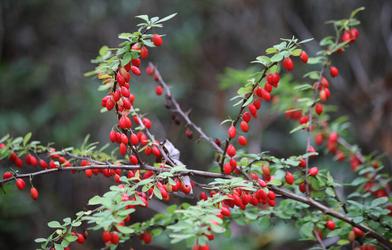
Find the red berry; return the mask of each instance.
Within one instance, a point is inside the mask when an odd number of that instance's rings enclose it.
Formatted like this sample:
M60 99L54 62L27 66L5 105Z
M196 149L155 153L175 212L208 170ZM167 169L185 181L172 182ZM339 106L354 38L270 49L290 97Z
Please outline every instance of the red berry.
M294 177L292 173L288 172L287 172L285 176L286 183L290 185L292 185L294 182Z
M4 179L8 179L14 176L13 175L11 172L7 171L8 172L4 172L3 175L3 179L6 180Z
M137 67L139 67L141 64L141 60L138 58L133 59L131 60L131 64ZM127 71L130 71L131 68L129 64L129 69L128 67Z
M110 242L112 237L111 233L108 231L103 231L102 235L102 239L106 244L106 242Z
M301 123L299 124L304 124L308 123L309 119L308 120L308 116L302 116L299 121Z
M236 155L236 151L235 147L231 144L229 144L227 150L227 152L228 156L233 157Z
M121 95L125 97L129 97L130 96L130 92L129 89L123 86L122 88L121 86Z
M238 143L243 146L247 145L247 139L243 136L239 136L238 139Z
M163 89L159 84L157 87L156 85L155 91L156 95L161 96L163 93Z
M326 223L326 227L330 230L331 230L331 231L335 229L335 222L332 220L328 220Z
M151 38L151 42L152 41L154 45L158 47L162 45L163 41L161 36L157 34L153 34Z
M76 237L77 235L77 241L79 244L83 244L85 242L85 238L83 234L79 233L77 233Z
M48 167L48 163L42 159L41 160L40 158L39 163L41 167L41 168L46 169Z
M86 171L85 169L85 174L87 177L91 177L93 175L93 171L91 169L87 169Z
M146 46L142 46L140 50L140 57L143 59L147 58L149 54L149 52Z
M129 158L129 162L134 165L138 164L138 158L134 155L130 155Z
M146 69L146 74L152 76L154 73L154 68L151 66L147 66Z
M125 155L127 151L127 147L126 144L122 143L121 142L119 149L119 151L121 155Z
M351 28L353 29L349 29L351 30L349 31L352 42L354 42L359 36L359 32L357 28Z
M306 52L304 51L302 51L300 55L300 59L303 63L307 63L308 59L308 56Z
M17 187L19 190L23 190L24 189L26 185L24 180L20 178L17 178L15 183Z
M149 232L147 231L143 233L142 236L141 236L144 243L147 244L151 243L152 239L152 234Z
M228 137L232 139L233 138L236 136L236 128L232 125L231 125L228 130Z
M120 240L119 236L116 232L112 232L111 234L111 238L110 240L112 244L116 245L118 244Z
M345 31L342 35L341 37L341 41L344 42L350 42L351 40L351 35L349 31Z
M333 66L331 66L330 69L330 75L333 77L337 77L339 75L339 71L337 67Z
M230 217L231 216L231 212L229 208L225 206L222 206L221 209L220 213L224 216L226 217Z
M313 167L309 169L309 175L312 176L316 176L318 173L318 168L317 167Z
M280 75L277 73L271 73L273 74L268 74L266 78L267 82L268 83L275 87L277 87L280 80Z
M287 57L283 60L282 65L284 69L285 67L285 70L290 71L292 71L294 68L294 64L291 58L289 57Z
M243 121L248 122L251 120L251 114L248 112L244 112L242 116Z
M39 194L38 190L34 187L33 186L30 190L30 193L33 200L37 200L39 195ZM23 186L22 190L24 188Z
M201 192L200 195L200 200L207 200L208 198L207 194L205 192Z
M147 118L143 118L142 121L144 126L148 129L149 129L153 126L152 125L151 121Z
M232 170L232 168L230 164L229 163L225 163L227 164L224 164L223 169L224 174L228 175L231 174Z
M130 135L130 141L132 145L137 145L139 143L139 139L137 135L133 133Z
M273 191L269 191L267 195L270 200L275 200L276 196L276 195Z
M318 102L315 106L315 111L319 116L323 111L323 105L319 103Z
M360 229L356 227L353 227L352 231L353 231L356 237L363 237L365 235L363 231Z
M132 73L138 76L142 75L141 74L141 72L139 68L135 66L131 66L131 69Z
M249 127L249 126L247 122L245 121L241 121L240 126L241 130L246 133L247 131L248 133Z
M132 124L132 123L129 117L127 116L122 116L119 121L119 127L122 129L127 129L131 128Z

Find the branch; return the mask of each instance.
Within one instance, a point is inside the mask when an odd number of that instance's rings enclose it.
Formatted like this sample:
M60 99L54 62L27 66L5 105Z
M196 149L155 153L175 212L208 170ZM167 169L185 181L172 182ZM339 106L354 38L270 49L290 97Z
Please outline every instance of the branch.
M154 71L154 73L156 77L156 79L159 83L164 89L166 98L168 99L173 106L171 110L172 111L178 114L183 118L187 125L197 132L200 136L203 139L213 146L216 151L220 153L224 153L221 147L217 145L213 139L204 133L202 129L192 122L187 113L183 111L181 107L172 94L170 88L166 82L163 79L159 71L156 66L152 63L149 63L149 65Z
M386 249L392 249L392 243L390 242L381 235L373 230L367 226L360 224L354 222L353 219L330 208L316 201L311 198L301 196L290 192L278 187L270 186L270 189L279 194L287 198L301 202L319 210L326 214L341 220L351 225L360 229L366 233L371 237L375 239Z
M1 185L14 180L18 178L29 178L35 176L44 175L58 172L69 171L82 171L90 169L110 169L133 170L148 170L156 172L167 172L171 170L168 168L158 168L153 166L147 165L142 166L140 165L125 165L103 164L94 164L96 165L80 166L64 167L48 169L41 170L36 172L19 174L15 174L12 178L4 179L0 179L0 185ZM208 178L232 178L229 176L223 175L223 174L204 171L198 170L190 170L185 170L176 172L181 176L198 176Z

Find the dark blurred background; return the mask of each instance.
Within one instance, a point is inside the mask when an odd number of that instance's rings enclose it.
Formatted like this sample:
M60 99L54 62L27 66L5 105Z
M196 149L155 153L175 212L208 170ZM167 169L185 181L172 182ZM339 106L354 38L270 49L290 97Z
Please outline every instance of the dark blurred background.
M46 143L52 141L61 146L79 145L86 134L91 134L92 140L108 143L108 133L114 121L113 113L100 114L100 99L104 94L96 91L98 80L83 78L83 73L94 68L89 59L94 58L102 45L116 46L119 41L116 34L135 30L136 21L135 15L165 16L178 11L178 16L166 23L164 29L157 32L168 34L161 49L151 49L151 58L159 67L164 78L174 87L173 91L183 106L192 109L192 118L211 134L222 137L225 132L219 125L231 110L228 100L233 91L229 89L222 90L219 86L220 77L227 67L246 69L251 61L269 46L278 42L279 38L295 35L302 39L314 37L315 41L308 43L305 47L311 55L318 49L318 39L333 33L332 27L324 24L327 20L344 18L355 8L365 5L366 11L361 13L360 39L345 55L335 59L335 63L340 69L342 76L334 81L332 102L339 107L339 115L348 115L351 123L350 132L366 154L374 151L385 153L385 163L390 166L392 155L392 2L388 0L370 1L332 1L234 0L163 1L141 0L98 1L0 0L0 136L9 133L15 137L32 130L34 138ZM0 195L0 249L35 249L34 238L48 235L47 221L72 215L83 208L93 193L102 194L111 182L100 178L89 180L66 174L60 176L45 176L34 180L42 195L38 202L32 202L26 193L9 192L14 187L6 187L4 195ZM174 125L170 114L163 108L163 99L156 99L150 79L142 77L137 86L137 105L149 114L160 137L169 137L182 151L182 160L196 168L205 169L210 166L209 147L203 143L196 144L184 139L182 127ZM233 233L234 243L230 238L218 237L219 249L262 249L302 249L302 243L287 245L288 241L296 241L296 233L286 225L279 224L267 233L258 225L240 230L236 228ZM290 128L283 119L265 120L258 125L264 132L256 131L257 144L277 155L301 154L304 150L304 138L300 136L286 136ZM155 246L144 249L183 249L182 245L169 247L165 238L155 240ZM72 249L97 249L100 245L99 236L94 236L83 246L76 246ZM349 167L343 164L341 169L335 171L341 180L350 177ZM149 213L138 216L148 217ZM136 241L133 246L139 247Z

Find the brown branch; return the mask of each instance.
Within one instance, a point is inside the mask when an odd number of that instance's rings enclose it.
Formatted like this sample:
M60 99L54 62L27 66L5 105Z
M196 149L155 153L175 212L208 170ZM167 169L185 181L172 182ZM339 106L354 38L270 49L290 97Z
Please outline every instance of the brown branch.
M351 225L360 229L366 233L371 237L379 241L385 249L392 249L392 243L391 243L381 235L376 232L367 226L355 223L351 218L328 207L308 197L304 197L275 186L269 186L267 187L283 197L301 202L321 211L326 214L346 222ZM36 176L49 174L58 172L71 171L83 171L89 169L111 169L134 170L148 170L158 172L170 171L170 168L159 168L145 164L144 168L139 165L125 165L103 164L95 164L97 165L81 166L65 167L41 170L36 172L20 174L15 174L12 178L0 180L0 184L4 184L12 181L18 178L31 178ZM186 169L176 173L181 176L197 176L207 178L232 178L232 176L218 173L197 170Z
M279 194L287 198L301 202L319 210L325 214L326 214L341 220L351 225L360 229L365 232L368 236L373 238L377 240L385 249L392 249L392 243L390 242L381 235L369 227L362 224L355 223L352 218L351 218L332 209L308 197L304 197L290 192L278 187L270 186L270 189Z
M213 146L215 150L219 153L223 153L223 151L221 147L216 144L214 140L210 137L198 126L193 122L192 122L187 113L183 111L183 110L172 94L170 88L166 82L163 79L159 71L156 66L152 63L149 63L149 66L153 68L156 79L159 83L164 89L166 98L170 101L173 106L171 110L172 111L178 114L183 118L186 123L186 125L190 127L198 133L202 139L203 139Z
M58 172L71 171L82 171L90 169L110 169L133 170L148 170L156 172L167 172L171 170L168 168L158 168L153 166L147 165L143 166L139 165L125 165L103 164L94 164L96 165L81 166L63 167L47 169L41 170L36 172L19 174L15 174L12 178L6 179L0 179L0 185L14 180L17 178L29 178L41 175L44 175ZM222 174L198 170L190 170L185 170L176 172L180 176L198 176L208 178L230 178L230 177Z
M247 97L244 98L237 116L232 125L233 125L235 128L238 123L240 119L242 114L246 107L244 105L248 100L250 97L254 95L254 91L256 88L266 75L268 70L269 69L277 63L274 63L269 66L265 68L264 69L261 76L258 81L256 81L254 85L253 84L252 89L250 93ZM220 164L221 172L223 172L223 167L225 159L227 149L232 138L227 138L226 141L224 148L224 150Z

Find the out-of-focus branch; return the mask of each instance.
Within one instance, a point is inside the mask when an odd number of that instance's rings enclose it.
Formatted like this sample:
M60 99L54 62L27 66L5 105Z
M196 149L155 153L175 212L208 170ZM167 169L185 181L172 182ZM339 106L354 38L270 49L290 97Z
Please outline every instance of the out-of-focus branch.
M223 151L221 147L216 144L214 140L210 137L198 126L189 118L189 114L186 113L181 107L175 98L174 98L168 85L163 79L159 71L155 65L149 62L149 66L154 70L154 73L158 82L164 89L166 98L167 98L172 105L171 110L172 111L178 114L183 118L186 123L186 125L190 127L198 133L202 139L203 139L213 146L215 150L219 153L223 153Z

